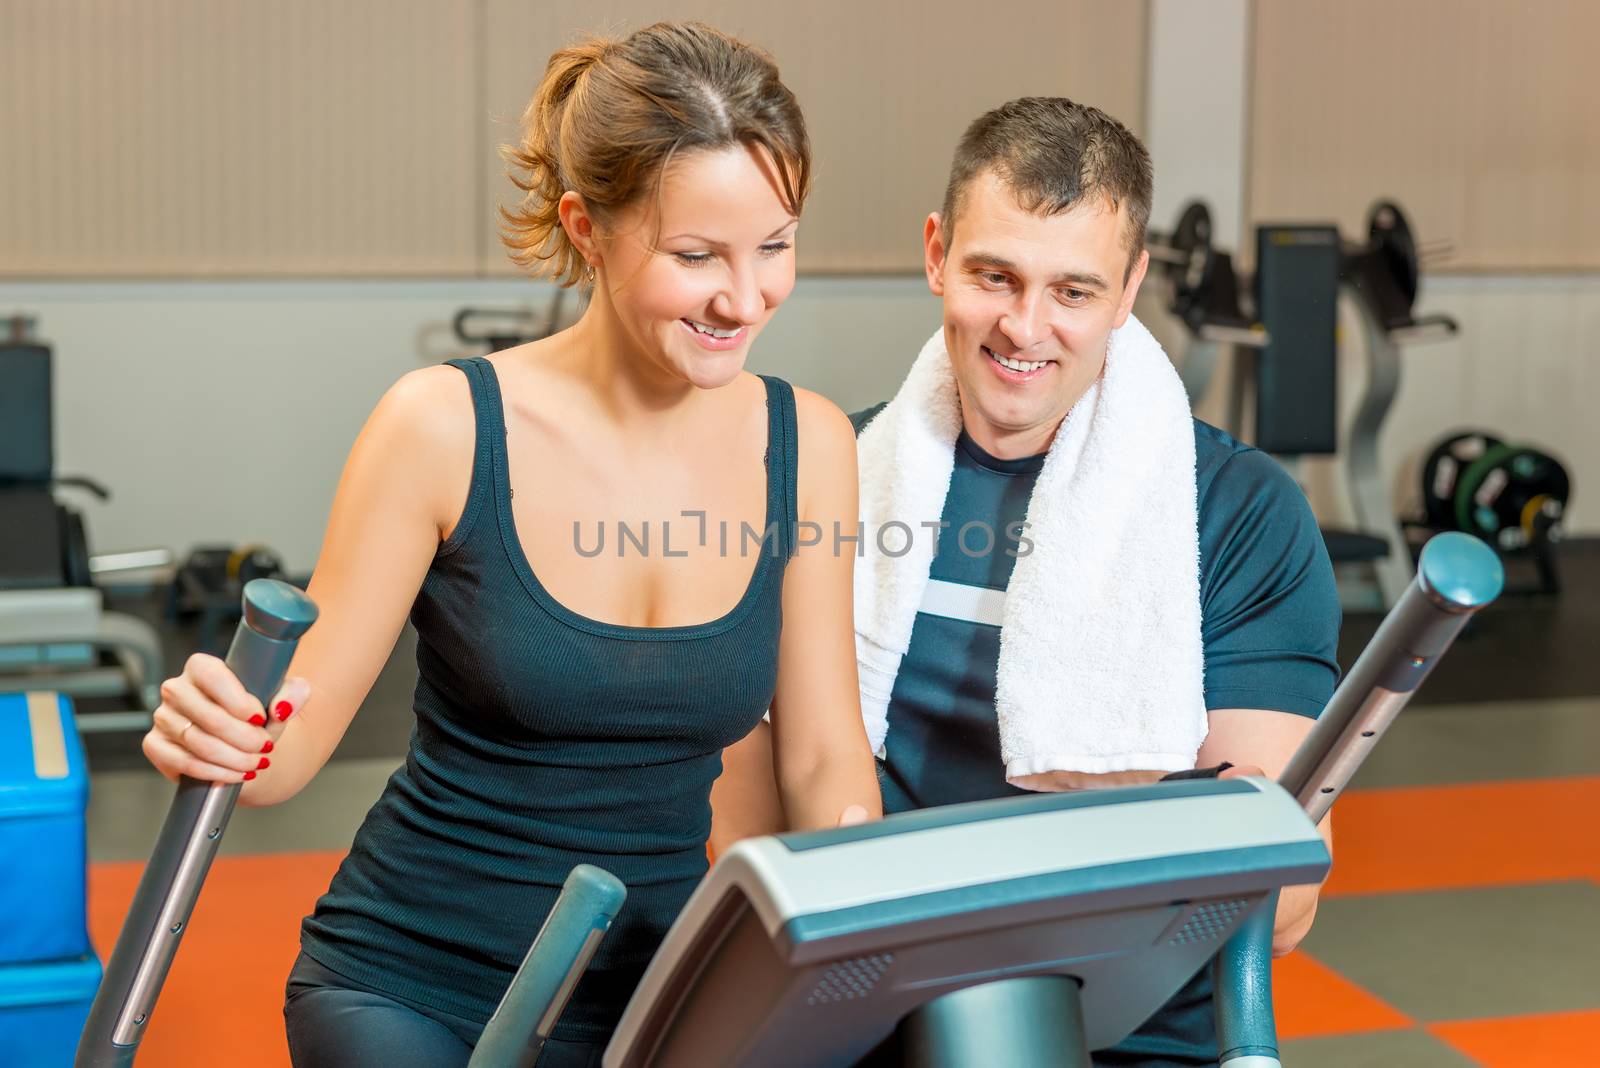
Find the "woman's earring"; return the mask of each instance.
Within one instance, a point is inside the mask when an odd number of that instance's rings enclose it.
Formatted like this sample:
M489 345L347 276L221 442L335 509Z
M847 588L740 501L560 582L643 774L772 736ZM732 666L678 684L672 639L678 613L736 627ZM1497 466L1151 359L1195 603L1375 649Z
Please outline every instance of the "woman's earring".
M588 264L586 272L586 279L591 284L595 283L596 271L593 264Z

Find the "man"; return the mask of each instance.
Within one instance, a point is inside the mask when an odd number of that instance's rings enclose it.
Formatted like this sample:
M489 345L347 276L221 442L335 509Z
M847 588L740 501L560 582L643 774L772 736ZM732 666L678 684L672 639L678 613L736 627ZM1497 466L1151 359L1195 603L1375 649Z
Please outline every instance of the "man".
M864 558L857 563L857 632L864 715L878 753L885 813L1049 789L1073 789L1152 781L1171 771L1230 763L1278 777L1333 691L1340 616L1332 571L1313 517L1299 488L1271 459L1190 416L1169 363L1130 312L1150 259L1142 247L1153 187L1148 153L1128 129L1096 109L1057 98L1026 98L1006 104L973 122L958 146L943 207L924 224L925 265L930 288L943 302L943 324L893 402L855 416L861 462ZM1095 1056L1100 1065L1199 1065L1217 1062L1208 967L1125 1043ZM770 785L772 739L760 730L726 754L727 770L714 795L717 845L783 825ZM1290 952L1312 925L1317 887L1285 890L1273 931L1275 954ZM878 537L872 526L937 530L920 556L901 533ZM952 423L939 413L948 391Z

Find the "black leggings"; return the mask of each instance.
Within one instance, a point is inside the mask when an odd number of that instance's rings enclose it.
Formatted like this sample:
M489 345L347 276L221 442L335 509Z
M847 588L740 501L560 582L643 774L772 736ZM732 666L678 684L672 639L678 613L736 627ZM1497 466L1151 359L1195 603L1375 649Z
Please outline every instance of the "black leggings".
M360 986L300 954L288 980L284 1010L288 1043L294 1068L403 1068L414 1065L430 1068L465 1068L484 1025L438 1010L407 1004ZM548 1039L537 1063L537 1068L599 1068L605 1044Z

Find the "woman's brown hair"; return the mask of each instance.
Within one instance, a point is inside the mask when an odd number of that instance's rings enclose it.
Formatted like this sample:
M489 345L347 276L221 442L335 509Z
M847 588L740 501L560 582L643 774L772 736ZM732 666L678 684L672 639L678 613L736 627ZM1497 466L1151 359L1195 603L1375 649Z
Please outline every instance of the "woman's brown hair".
M800 107L768 54L703 24L660 22L621 39L592 38L554 53L523 117L519 142L502 147L512 180L524 193L517 207L502 210L502 238L514 263L567 287L581 279L585 263L558 220L558 205L564 191L577 191L591 212L603 221L658 187L663 169L677 154L742 146L763 148L776 164L786 206L798 217L810 185L810 147Z

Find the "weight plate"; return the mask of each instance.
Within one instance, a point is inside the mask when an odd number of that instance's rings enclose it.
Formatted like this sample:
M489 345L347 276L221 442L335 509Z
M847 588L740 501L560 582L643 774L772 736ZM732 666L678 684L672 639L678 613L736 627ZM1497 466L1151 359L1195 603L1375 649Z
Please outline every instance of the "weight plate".
M1557 525L1570 497L1570 478L1564 466L1554 457L1538 449L1523 446L1501 445L1489 450L1462 473L1455 495L1455 512L1462 529L1506 550L1523 548L1540 535L1537 520L1540 515Z
M1458 432L1440 441L1427 456L1422 467L1421 478L1422 499L1425 519L1429 526L1439 530L1456 529L1454 496L1462 472L1490 449L1504 444L1501 440L1486 431L1471 430Z
M1388 264L1409 307L1414 305L1418 293L1420 274L1420 262L1414 235L1407 218L1399 206L1391 201L1378 201L1370 210L1368 220L1369 240Z
M1213 226L1209 209L1203 201L1192 201L1183 209L1171 240L1172 247L1184 256L1184 263L1170 265L1170 274L1174 284L1174 305L1180 317L1207 287L1214 272L1216 257L1212 242Z

